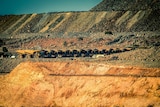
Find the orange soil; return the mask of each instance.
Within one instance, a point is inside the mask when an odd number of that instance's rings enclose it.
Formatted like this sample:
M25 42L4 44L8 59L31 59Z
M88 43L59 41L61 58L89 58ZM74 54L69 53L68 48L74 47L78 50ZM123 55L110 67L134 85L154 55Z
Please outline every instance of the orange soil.
M84 38L83 41L79 41L78 38L52 38L54 39L49 38L43 39L45 38L41 39L35 40L29 43L25 43L24 45L25 46L21 48L25 49L25 48L29 49L34 48L36 46L41 47L43 49L52 49L56 50L63 49L61 50L74 49L95 49L95 48L99 49L103 49L107 48L104 44L110 40L108 39L107 39L97 42L91 40L91 38ZM67 44L67 46L64 46L64 42L68 43ZM87 42L89 41L92 43Z
M85 62L75 61L60 61L58 62L25 62L18 65L10 74L6 75L0 76L0 106L59 106L68 107L72 106L79 107L102 107L114 106L137 107L145 107L151 105L155 107L160 107L160 69L158 68L150 69L152 68L140 68L121 66L113 66L102 63ZM145 77L147 76L156 76L154 77ZM139 75L135 77L134 75Z

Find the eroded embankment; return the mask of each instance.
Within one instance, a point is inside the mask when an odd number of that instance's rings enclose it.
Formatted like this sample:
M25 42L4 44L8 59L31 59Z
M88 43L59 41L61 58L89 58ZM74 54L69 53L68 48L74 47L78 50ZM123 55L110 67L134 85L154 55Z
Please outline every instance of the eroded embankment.
M62 107L70 106L81 107L112 106L134 106L132 107L139 106L147 106L152 105L156 107L160 106L160 69L158 68L150 69L152 68L139 68L119 66L112 66L105 64L101 63L81 62L77 61L69 62L62 62L26 62L22 63L15 68L10 74L0 77L0 105L3 106L64 106Z

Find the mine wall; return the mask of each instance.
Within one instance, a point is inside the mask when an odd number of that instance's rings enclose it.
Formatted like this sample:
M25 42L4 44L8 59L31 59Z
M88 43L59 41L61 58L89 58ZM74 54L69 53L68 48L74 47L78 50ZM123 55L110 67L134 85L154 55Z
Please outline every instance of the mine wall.
M146 106L153 105L157 107L160 105L159 93L160 87L159 89L160 81L160 72L159 68L143 68L111 65L95 62L68 61L52 62L35 62L27 61L29 62L24 62L20 64L8 74L4 76L0 75L0 84L1 82L0 91L0 106L56 106L60 106L64 107L73 106L77 107L88 106L92 107L105 106L128 106L133 107L138 105L141 106Z

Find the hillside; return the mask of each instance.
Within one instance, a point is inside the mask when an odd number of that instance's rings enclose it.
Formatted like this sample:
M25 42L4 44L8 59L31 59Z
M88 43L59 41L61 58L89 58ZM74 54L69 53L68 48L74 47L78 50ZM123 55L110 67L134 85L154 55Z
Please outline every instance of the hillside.
M59 32L97 32L112 31L116 32L133 31L159 31L160 29L160 11L158 10L140 10L138 11L118 11L88 12L76 12L56 13L38 14L18 15L0 16L0 34L11 34L30 33L38 33Z
M156 10L160 9L160 1L158 0L103 0L103 1L91 9L90 11L125 11L123 10L127 11L130 10L130 11L145 10L149 9Z
M50 13L36 14L14 15L0 16L0 34L9 34L30 33L34 33L55 32L97 32L112 31L117 32L134 31L155 31L160 30L160 1L158 0L144 0L146 1L138 0L130 0L132 1L124 0L116 0L118 1L112 0L104 0L96 6L92 8L89 12L68 12Z

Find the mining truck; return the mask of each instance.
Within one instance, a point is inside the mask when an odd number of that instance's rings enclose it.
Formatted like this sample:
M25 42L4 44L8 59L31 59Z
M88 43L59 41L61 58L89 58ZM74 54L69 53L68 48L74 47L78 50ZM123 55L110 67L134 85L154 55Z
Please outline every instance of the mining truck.
M1 60L2 58L6 58L11 57L12 54L10 53L6 47L2 47L2 49L0 51L0 56Z
M39 54L40 50L16 50L16 54L17 53L19 58L38 58L39 56Z

